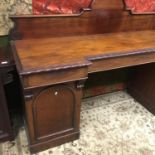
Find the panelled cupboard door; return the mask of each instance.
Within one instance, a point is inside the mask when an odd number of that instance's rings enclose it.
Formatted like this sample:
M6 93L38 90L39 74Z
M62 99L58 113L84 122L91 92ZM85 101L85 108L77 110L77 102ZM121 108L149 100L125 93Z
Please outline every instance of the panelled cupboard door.
M74 114L74 107L75 101L74 92L69 88L61 87L57 87L55 88L49 88L42 91L37 97L34 102L34 120L36 124L37 138L42 139L40 138L44 138L44 136L53 136L59 134L63 133L61 132L66 132L69 130L73 130L74 126L73 116Z
M58 137L78 131L79 126L78 125L79 123L80 103L77 98L79 98L78 94L74 86L64 85L57 85L59 86L54 86L46 88L40 91L37 95L33 97L31 101L26 102L26 108L28 120L28 122L32 122L30 119L34 120L33 121L33 130L35 131L30 131L31 138L33 137L32 135L34 134L34 138L32 141L43 141L48 139L52 139ZM30 125L29 128L32 124L28 124ZM32 110L32 114L30 113Z

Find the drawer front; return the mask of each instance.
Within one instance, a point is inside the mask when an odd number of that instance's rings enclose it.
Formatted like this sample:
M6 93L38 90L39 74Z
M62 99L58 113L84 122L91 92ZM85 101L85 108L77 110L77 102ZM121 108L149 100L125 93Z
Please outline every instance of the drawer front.
M21 76L22 80L22 82L24 89L30 89L42 87L51 85L56 84L69 82L87 78L88 72L88 67L80 67L82 68L66 69L58 71L46 72L42 72L34 74L24 75Z

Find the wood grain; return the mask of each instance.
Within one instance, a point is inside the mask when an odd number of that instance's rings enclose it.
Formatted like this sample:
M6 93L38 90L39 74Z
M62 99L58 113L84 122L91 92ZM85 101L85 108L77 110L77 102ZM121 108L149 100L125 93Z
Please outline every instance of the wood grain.
M113 58L120 57L132 56L146 54L150 54L155 52L155 31L141 31L137 32L115 33L104 35L91 35L79 37L73 37L53 38L33 40L26 40L16 41L15 43L17 54L20 60L21 69L19 73L23 75L26 74L36 73L44 71L50 71L79 67L81 63L81 65L89 66L89 70L91 73L91 63L95 63L99 60L107 61ZM120 59L118 62L122 65ZM125 63L128 63L127 59ZM123 64L127 67L128 65ZM136 65L136 62L133 64ZM138 65L138 60L137 63ZM115 68L115 63L114 66Z
M155 15L131 15L129 11L126 11L122 0L117 0L119 1L114 0L108 1L110 0L97 0L93 3L91 11L85 12L81 15L77 16L67 16L61 15L57 16L53 15L47 16L43 15L37 16L32 15L14 16L9 17L15 22L14 28L10 31L10 35L13 40L19 39L26 39L39 38L56 37L71 36L75 36L93 34L99 34L117 32L144 30L150 30L155 29Z

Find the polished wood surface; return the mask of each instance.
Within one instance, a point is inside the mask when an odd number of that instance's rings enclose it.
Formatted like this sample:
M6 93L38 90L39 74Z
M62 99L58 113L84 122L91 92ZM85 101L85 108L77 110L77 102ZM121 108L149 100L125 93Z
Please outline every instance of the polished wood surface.
M125 6L122 0L96 0L92 6L92 10L83 13L82 15L68 16L61 15L57 16L53 15L47 16L40 15L40 16L29 15L17 16L11 16L11 18L15 23L14 27L10 33L12 40L22 39L41 38L56 37L71 36L75 36L93 34L99 34L117 32L144 30L150 30L155 29L155 15L131 15L129 11L125 10Z
M76 67L87 66L89 65L89 72L96 71L93 69L91 69L91 64L95 64L97 60L107 59L109 60L113 58L119 57L123 57L131 55L132 56L136 55L137 56L144 53L147 59L147 54L149 55L154 54L155 50L155 31L136 31L138 32L115 33L104 35L93 35L78 37L51 38L34 40L26 40L16 41L15 44L18 57L20 60L20 74L26 74L63 69ZM139 60L133 64L135 65L138 64ZM146 61L152 61L151 57ZM131 62L127 65L131 66L133 62ZM122 63L121 61L116 63Z

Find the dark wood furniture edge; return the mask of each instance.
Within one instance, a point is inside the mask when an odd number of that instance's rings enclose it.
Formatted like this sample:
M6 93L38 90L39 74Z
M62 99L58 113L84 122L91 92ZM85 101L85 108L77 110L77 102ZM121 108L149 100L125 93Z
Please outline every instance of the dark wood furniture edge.
M53 66L47 68L41 69L36 69L29 71L22 71L21 70L20 75L24 76L25 75L33 74L42 73L55 71L59 71L71 69L75 69L83 67L87 67L92 64L92 63L86 60L82 63L67 64L62 66L60 65L61 66L57 66L57 65L53 67Z
M17 70L20 72L22 72L22 69L21 62L16 51L16 47L15 46L14 41L10 41L10 44L12 48L12 51L15 62Z
M140 49L127 52L119 52L110 54L106 54L94 56L87 57L88 60L90 61L94 61L102 59L118 58L120 57L129 56L130 56L142 54L146 54L155 52L155 48L147 48L145 49Z

